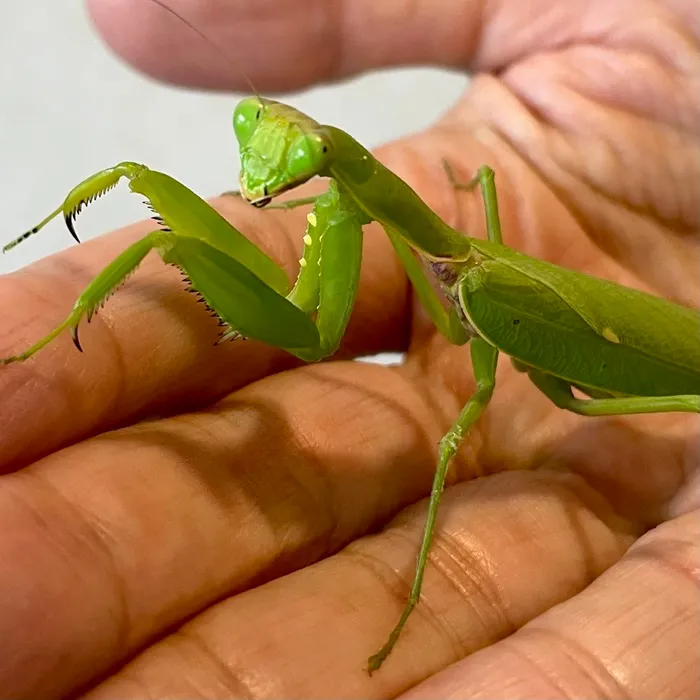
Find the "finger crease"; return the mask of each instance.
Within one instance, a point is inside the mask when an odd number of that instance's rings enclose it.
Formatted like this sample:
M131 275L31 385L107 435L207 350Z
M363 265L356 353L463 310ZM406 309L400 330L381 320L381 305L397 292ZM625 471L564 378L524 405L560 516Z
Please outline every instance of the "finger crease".
M308 465L312 464L317 467L314 471L320 482L320 489L313 489L299 477L293 467L287 470L289 477L293 482L299 493L303 494L310 502L310 506L313 510L315 520L324 520L320 531L327 534L323 536L325 553L331 552L339 532L339 506L336 492L333 486L333 480L328 477L327 471L322 468L319 460L309 456L317 453L317 447L307 435L299 430L291 430L292 439L289 447L291 452L298 455L303 464ZM322 498L316 494L322 489L325 494ZM290 460L290 464L294 465L294 460ZM322 513L322 518L317 517Z
M249 684L244 679L243 674L236 673L210 645L202 634L191 628L183 627L172 634L168 639L165 644L176 648L178 654L185 658L187 667L198 670L202 677L207 678L207 686L201 697L207 697L212 690L212 686L210 672L216 672L221 683L229 692L230 696L244 700L252 700L256 696ZM180 647L178 640L190 647L208 666L207 670L200 664L194 661L191 654ZM198 688L200 684L191 681L191 685Z
M61 502L67 510L71 512L81 532L74 533L75 540L83 543L96 554L95 561L98 557L107 563L108 579L112 582L113 598L116 604L116 614L111 618L115 621L113 641L113 647L116 652L126 651L132 619L128 603L127 585L105 536L107 530L95 515L82 508L65 496L56 486L36 472L26 471L22 473L23 478L28 479L50 493L53 499ZM51 527L42 514L25 498L27 505L46 526L50 532Z
M410 582L402 575L381 559L363 552L352 551L346 549L339 554L348 557L371 573L375 580L403 607L407 602ZM422 593L420 599L411 615L421 618L438 632L448 643L453 650L456 658L461 658L471 651L465 647L456 631L444 618L434 611Z
M562 653L585 677L595 689L593 693L585 692L584 696L593 697L617 698L621 700L628 700L632 697L621 683L606 665L585 646L564 634L540 627L529 626L523 629L519 635L513 639L516 653L543 674L550 683L554 684L552 673L544 669L540 664L527 650L531 645L531 637L542 637L546 642L553 641L553 645L557 652ZM565 696L565 690L557 685L557 689L562 692L561 698ZM581 689L577 687L575 697L580 697ZM564 669L563 677L568 674Z
M663 539L663 548L659 547L657 542L641 543L626 555L625 559L641 558L648 559L650 553L655 565L671 573L675 578L680 577L692 583L696 589L700 587L699 571L697 567L697 555L694 551L696 547L687 542L677 539L673 540L667 538ZM679 550L690 550L687 562L681 561L678 555Z

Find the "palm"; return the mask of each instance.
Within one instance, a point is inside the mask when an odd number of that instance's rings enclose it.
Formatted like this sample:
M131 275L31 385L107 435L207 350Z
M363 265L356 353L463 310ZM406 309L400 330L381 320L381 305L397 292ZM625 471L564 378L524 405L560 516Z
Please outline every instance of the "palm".
M2 373L0 452L4 471L0 557L14 562L3 583L0 638L12 640L13 654L0 669L4 693L13 697L73 694L136 655L136 659L95 692L106 697L245 694L264 696L394 695L473 651L483 649L415 692L444 697L480 686L501 697L504 681L547 695L524 659L535 659L555 688L571 682L580 696L597 692L577 682L573 660L594 660L634 696L658 696L657 687L692 694L692 659L679 671L659 659L671 648L678 657L692 647L694 602L677 579L662 578L664 556L680 571L691 567L695 526L682 516L696 500L690 461L694 421L670 417L586 420L558 411L503 360L493 403L467 439L452 476L461 483L447 490L423 606L381 673L371 680L361 673L364 659L382 643L402 603L424 517L423 502L378 537L354 541L428 493L437 442L473 388L466 351L438 338L411 299L408 285L381 230L368 233L362 286L342 352L345 357L382 350L407 350L407 361L400 369L337 361L275 373L295 365L285 354L245 343L212 348L216 330L172 272L152 259L92 324L80 358L65 337L32 362ZM550 59L531 50L516 64L481 46L480 68L500 71L500 80L480 76L461 104L428 134L383 149L379 155L451 223L479 236L483 226L478 197L451 192L440 168L445 157L464 178L485 161L496 168L506 243L531 254L691 303L697 297L695 177L697 138L690 106L675 104L653 65L622 53L609 56L631 92L610 84L610 72L581 40ZM0 284L7 346L22 346L65 310L88 279L147 225L68 251ZM304 213L260 213L230 199L218 201L225 213L294 271ZM142 63L158 56L187 56L180 27L171 37L182 51L132 55L152 45L130 30L164 18L155 7L123 1L124 25L109 16L110 40ZM639 565L625 550L646 527L677 515L646 540ZM214 40L239 25L219 21L231 5L201 2L192 11L214 7ZM185 82L218 83L222 72L176 75ZM120 4L92 1L93 11L113 12ZM660 628L668 645L651 654ZM67 647L75 650L70 664L58 664ZM588 56L587 71L566 73ZM151 70L165 76L168 67L150 62ZM587 590L586 586L612 564L612 570ZM606 631L619 630L619 647ZM646 100L631 90L644 84ZM652 667L653 679L634 670Z

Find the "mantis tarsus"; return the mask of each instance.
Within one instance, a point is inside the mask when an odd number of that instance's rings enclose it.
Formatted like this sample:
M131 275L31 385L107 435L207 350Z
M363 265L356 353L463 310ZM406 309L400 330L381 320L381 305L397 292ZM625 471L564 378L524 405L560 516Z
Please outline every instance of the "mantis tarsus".
M284 271L198 196L169 176L128 161L89 177L70 192L62 205L35 227L4 247L6 252L62 213L75 239L73 222L81 208L126 177L132 190L146 196L160 225L117 257L85 288L65 322L24 352L1 360L0 365L26 360L68 328L79 350L78 322L91 316L152 249L181 269L224 326L223 338L249 337L283 349L308 362L333 354L342 338L353 307L360 273L362 227L374 220L382 224L417 293L438 330L454 344L469 343L476 390L441 442L427 519L408 604L384 646L369 659L369 672L377 670L392 650L419 596L448 466L470 426L481 416L493 394L498 353L508 354L517 370L527 373L535 386L561 408L589 416L666 412L700 412L700 313L660 298L550 264L512 250L502 243L493 170L483 166L466 189L480 184L486 211L488 240L468 238L442 221L409 187L345 132L316 122L286 104L252 96L238 103L232 119L241 154L241 197L259 207L265 206L276 196L317 176L329 178L329 190L312 200L298 277L291 290ZM446 309L430 283L425 267L436 277L449 304ZM590 398L575 398L572 387Z

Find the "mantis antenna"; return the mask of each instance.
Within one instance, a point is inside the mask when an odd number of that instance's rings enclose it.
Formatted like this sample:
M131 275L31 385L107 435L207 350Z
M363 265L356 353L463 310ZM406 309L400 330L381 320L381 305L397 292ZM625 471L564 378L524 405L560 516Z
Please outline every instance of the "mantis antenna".
M223 57L228 64L235 69L240 76L244 79L253 94L259 97L260 95L249 76L233 58L230 54L229 54L184 16L164 2L163 0L149 0L177 19L190 29L203 40L222 57Z

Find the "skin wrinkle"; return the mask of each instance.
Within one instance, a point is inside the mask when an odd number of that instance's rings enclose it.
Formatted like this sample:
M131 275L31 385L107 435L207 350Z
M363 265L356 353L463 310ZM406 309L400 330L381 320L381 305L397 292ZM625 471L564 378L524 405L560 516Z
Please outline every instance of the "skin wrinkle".
M689 39L687 43L688 54L692 54L694 49L692 40L680 32L670 39L665 45L663 42L647 43L648 36L658 37L659 32L667 30L662 20L652 20L650 29L637 25L617 27L615 31L595 41L572 42L570 45L562 46L561 49L576 49L582 47L586 48L590 47L622 52L629 52L642 54L653 59L666 69L681 70L686 70L692 66L680 61L676 62L672 59L681 53L679 50L684 39ZM673 57L669 52L659 48L674 45ZM614 41L616 35L618 42Z
M451 485L465 476L478 476L484 465L477 460L474 452L483 441L483 422L479 422L465 438L460 449L454 457L450 464L447 476L446 485ZM442 434L446 433L461 408L458 397L454 389L448 390L454 400L455 411L448 411L444 409L445 402L439 391L440 387L431 381L429 377L424 375L423 380L415 382L423 385L425 392L426 401L430 406L436 416L440 416L443 429ZM435 446L435 457L437 458L438 442Z
M459 382L449 380L449 367L436 366L430 362L431 353L417 350L409 361L395 370L399 374L406 375L423 401L431 415L440 421L440 434L444 435L451 426L467 398L474 389L473 378L465 374L463 380L466 386ZM449 468L446 480L446 486L471 478L482 476L488 471L488 460L482 457L489 417L485 415L470 431L463 441L460 449L454 456ZM468 346L449 346L449 352L462 352L466 361L469 353ZM428 343L445 345L444 339L434 333ZM437 450L440 442L435 440L434 459L437 459ZM449 406L445 398L449 397ZM429 344L425 350L431 349Z
M509 198L508 214L510 219L510 229L524 232L526 239L536 239L536 236L531 235L532 225L525 217L524 212L526 202L524 197L519 191L512 179L509 168L500 168L498 159L494 159L492 166L498 175L497 185L505 192L513 194ZM500 148L495 148L496 152L502 152L507 149L512 157L518 160L519 167L527 168L533 177L537 178L539 186L544 186L542 175L535 167L533 162L529 161L498 129L495 123L485 124L491 141L501 142ZM503 239L505 244L509 246L508 235L508 230L503 230ZM462 196L479 196L479 192L475 190L473 193L461 192ZM483 203L480 202L480 210L483 216ZM565 206L559 197L557 201L560 205ZM480 131L481 138L484 139L484 132Z
M393 601L397 603L396 609L401 611L406 603L411 584L412 570L406 575L398 571L385 561L364 551L357 551L352 545L342 550L339 554L361 565L363 569L389 593ZM466 655L470 650L460 639L453 628L445 617L433 609L429 601L422 597L419 605L415 607L412 618L420 618L439 634L454 651L453 658L458 659ZM395 529L382 531L382 537L396 539L413 545L416 540L406 533Z
M336 550L343 538L339 537L340 527L343 520L340 516L341 511L339 504L338 491L333 486L333 481L323 469L320 459L312 457L317 451L318 446L308 433L315 427L305 421L301 426L295 421L289 435L288 449L292 456L297 455L298 459L290 459L291 468L286 473L293 481L299 494L303 493L309 502L308 512L314 512L314 519L323 523L317 530L323 533L322 541L318 543L323 552L330 553ZM314 464L314 487L309 486L294 467L298 462L305 466ZM325 393L329 394L334 390L329 387ZM280 540L280 547L282 551L286 549ZM323 513L325 517L319 518L318 513ZM318 488L319 483L322 487Z
M600 239L593 235L592 227L588 224L576 207L572 203L571 199L566 196L567 188L563 185L558 187L549 182L549 185L559 204L569 213L572 218L578 222L583 232L587 234L589 239L600 248ZM523 162L539 180L543 185L546 180L544 173L526 154L524 150L517 147L515 144L495 122L490 125L494 134L497 134L500 139L509 146L514 153L518 154ZM584 184L577 172L567 168L562 161L557 163L580 184ZM611 204L618 204L629 211L633 211L630 205L623 200L612 200L607 197ZM593 183L588 183L591 193L606 196L602 190L594 189ZM517 214L521 207L515 206L511 209ZM515 202L523 202L516 195ZM601 248L601 252L608 254L610 252ZM522 228L527 234L528 228ZM505 83L500 85L505 88ZM517 93L512 93L514 97Z
M606 227L597 227L587 220L586 208L573 208L573 204L565 204L566 199L561 194L566 192L567 186L550 183L550 189L554 192L559 192L561 201L574 220L578 223L581 230L588 237L592 244L596 245L604 255L609 256L613 261L622 266L625 271L636 276L637 269L640 265L639 260L635 262L630 255L630 244L620 245L618 241L597 233L597 229ZM630 285L644 291L668 296L674 299L676 303L688 305L691 303L686 295L680 292L676 293L663 284L669 277L665 274L662 278L645 280L646 284L635 283ZM635 213L625 202L612 211L612 215L619 215L619 209L624 209L631 214ZM598 197L601 193L590 188L589 195L593 198ZM574 179L578 178L577 174L573 171L564 171ZM607 203L615 206L615 201L606 196ZM637 256L645 261L644 252ZM612 217L606 216L608 220Z
M558 88L565 88L570 92L601 106L641 116L645 111L659 123L687 134L693 134L695 119L692 109L697 109L698 103L692 94L687 94L686 78L648 54L629 51L625 57L625 72L618 64L618 52L607 46L582 45L569 50L555 64L545 56L535 55L511 68L504 76L505 80L519 83L524 101L543 102L546 97L538 88L545 80L552 83ZM630 68L640 75L649 75L659 82L658 90L665 98L683 102L687 109L668 109L668 104L656 104L650 105L642 89L635 86L630 89L628 74ZM613 84L595 79L604 71L619 76ZM570 121L566 127L576 134L576 121ZM628 88L626 93L619 93L622 87Z
M314 515L314 521L320 524L313 529L323 533L327 530L338 528L337 521L332 519L336 516L329 508L329 499L315 497L315 489L308 486L296 474L295 465L299 462L302 468L317 460L310 460L309 455L313 454L313 450L305 450L298 439L300 431L294 430L289 433L290 439L287 451L290 467L284 475L293 482L293 502L304 500L309 502L308 508L298 508ZM219 444L222 454L226 453L228 445L219 435L228 434L233 422L233 416L240 417L238 412L229 416L227 412L220 412L230 407L231 401L224 400L217 406L211 407L207 412L211 418L225 426L223 431L215 429L214 425L207 429L198 418L200 414L178 416L177 420L187 425L189 430L206 438L202 443ZM285 554L290 545L287 541L287 531L271 525L268 531L275 543L272 548L275 552L269 556L270 561L274 562ZM253 491L247 501L249 505L254 506L257 517L266 520L265 513ZM216 501L214 493L207 489L213 500ZM223 467L230 469L232 465L226 462ZM296 549L298 543L293 543L292 552ZM252 416L255 412L252 406L249 411ZM188 464L189 469L194 465ZM322 551L326 551L325 544ZM321 474L320 470L315 470Z
M574 170L569 159L563 160L557 160L557 165L569 174L576 178L594 194L604 198L612 204L631 213L644 217L651 217L655 221L679 235L683 236L695 233L696 224L689 220L685 222L680 214L664 216L653 201L655 190L649 187L636 202L630 201L630 192L622 188L619 194L611 196L604 186L595 182L590 171ZM614 159L621 164L619 170L624 173L626 169L623 164L624 154L619 151L614 140L603 136L594 145L601 145L608 149ZM572 152L586 150L585 143L571 144ZM639 120L651 126L650 119L641 116ZM620 113L613 116L623 116L628 120L632 118L628 113ZM572 135L572 141L580 140L580 136ZM674 137L675 132L669 131L667 136ZM608 108L611 113L616 111L612 108Z
M559 8L545 7L546 3L536 3L544 8L545 14L537 20L528 17L527 34L523 35L523 25L515 18L508 21L507 15L512 12L509 1L487 2L481 1L486 10L480 14L485 18L484 29L478 36L484 37L476 48L474 56L465 55L461 57L459 65L467 65L474 61L477 70L497 76L511 65L517 64L533 53L533 45L538 46L540 52L556 52L581 44L605 43L607 29L599 28L594 31L586 31L586 21L590 16L591 12L568 10L576 15L579 21L574 21L566 11L562 13ZM512 48L505 47L498 45L500 36L510 32L517 34ZM561 12L554 22L548 24L547 20L557 12ZM498 31L488 31L490 25L496 26ZM491 49L494 44L499 46L496 50Z
M570 200L566 195L566 188L558 187L547 178L544 170L529 157L526 150L518 147L516 140L512 139L497 121L487 121L489 128L494 135L509 148L512 153L517 155L522 163L542 185L546 184L557 202L569 215L575 221L584 229L583 221ZM537 121L537 113L532 111L531 107L523 102L518 94L512 90L506 82L499 82L500 87L507 89L521 107L529 112L533 118L533 121ZM542 133L541 140L546 140L546 134ZM529 227L524 230L527 239ZM487 118L487 114L481 116Z
M512 174L515 169L510 162L510 167L501 167L502 154L507 152L510 161L515 160L519 170L526 170L528 175L537 183L530 186L545 189L548 184L532 160L528 159L503 132L499 128L496 122L479 124L478 130L471 131L473 136L483 143L488 143L495 153L489 162L496 172L500 208L507 212L508 222L502 220L504 243L517 249L521 247L527 248L530 254L540 257L547 257L547 251L538 249L538 236L533 233L533 227L538 224L524 214L528 204L525 194L515 185ZM475 201L479 202L479 216L483 218L483 206L479 191L469 192L455 192L461 197L462 207L459 216L467 221L475 219L469 216L469 205ZM552 192L556 204L567 210L567 204L556 192ZM522 232L524 240L519 242L510 240L509 236L510 232ZM511 90L506 82L502 82L498 85L505 90ZM561 254L557 256L567 260L566 254ZM510 91L514 98L518 99L515 92Z
M512 653L524 663L528 671L527 677L530 678L533 673L534 677L542 682L542 685L553 690L552 697L558 700L578 700L578 696L575 697L567 693L563 683L558 681L551 673L547 673L534 658L527 654L527 652L514 643L509 650ZM518 681L514 679L511 683L518 690ZM614 700L607 697L606 700ZM529 681L534 685L534 681ZM594 695L591 697L598 697Z
M610 697L609 692L611 686L619 692L615 700L632 700L633 697L628 690L604 663L589 650L574 639L570 634L566 634L562 631L557 631L532 623L523 629L513 640L511 650L539 671L548 683L556 682L551 671L546 671L540 667L533 655L528 653L528 638L543 639L552 642L551 646L563 655L589 680L594 692L588 697ZM556 687L563 690L557 682ZM575 692L580 692L578 687Z
M494 569L488 565L489 560L484 547L480 543L469 546L464 540L471 542L473 538L460 538L449 530L440 528L436 533L430 555L430 565L436 574L440 575L449 586L463 598L465 604L469 604L474 612L475 618L481 622L484 630L488 629L487 616L479 612L481 606L474 603L473 598L478 597L487 602L485 608L497 617L500 623L497 628L504 632L504 636L518 628L508 613L508 606L502 594L502 589L494 575ZM452 573L455 568L467 580L466 584L460 583L459 574ZM488 620L493 628L493 618Z
M323 485L325 497L316 498L316 503L320 500L327 515L327 523L322 529L325 534L323 546L324 550L329 553L336 552L344 542L345 538L341 537L342 509L341 504L342 496L332 479L324 478L323 464L317 459L312 461L315 467L315 474ZM314 445L304 431L297 430L293 432L294 440L301 443L299 448L305 450L306 455L314 455ZM358 444L363 441L357 440ZM369 444L369 440L364 441Z
M666 617L655 626L655 633L659 638L663 638L669 632L674 630L678 626L679 620L684 622L684 616L678 614ZM642 632L635 636L629 636L626 641L626 645L617 656L623 656L628 654L636 649L644 649L649 641L649 634ZM644 604L639 604L640 614L644 614ZM635 608L628 612L634 615ZM692 667L693 663L688 665Z
M696 568L694 569L688 564L675 560L673 546L675 542L684 549L689 549L689 543L676 540L665 540L663 549L655 542L644 543L634 547L632 551L628 554L628 558L633 559L639 558L643 560L651 556L656 566L665 569L675 578L679 576L684 580L689 581L700 593L700 569L695 561ZM677 582L672 581L676 586Z
M637 529L632 531L638 538L644 530L652 528L662 522L657 503L664 504L683 486L685 476L678 453L683 451L680 441L675 449L669 449L669 440L663 437L646 436L648 444L659 446L660 459L663 463L663 477L651 475L648 482L638 472L636 459L628 458L625 464L615 463L615 458L610 455L613 444L632 444L644 438L643 432L615 421L605 421L603 430L598 434L599 443L606 458L598 460L594 466L587 466L585 462L593 432L591 424L581 424L578 437L572 434L568 443L551 454L545 455L538 466L559 471L565 468L578 475L597 497L610 503L610 511L627 522L637 522ZM636 506L631 509L625 498L632 498ZM618 523L613 529L621 528Z
M302 494L309 503L308 512L314 512L314 519L320 526L315 529L322 534L322 541L317 543L322 552L330 553L338 546L337 542L342 540L339 536L341 519L339 515L337 492L333 487L333 480L323 471L320 459L312 457L315 453L313 439L295 423L294 429L289 433L289 451L298 458L290 460L291 466L285 473L293 482L295 487L295 501L300 499L298 494ZM305 472L309 465L313 465L314 481L313 486L309 485L299 472ZM281 553L287 550L284 533L275 531ZM301 465L299 469L294 469L297 462ZM314 539L318 540L318 533Z
M429 566L432 576L437 576L472 609L477 620L485 622L487 617L479 613L480 606L474 602L475 596L486 601L486 608L495 613L500 620L499 630L515 630L517 626L507 613L508 607L499 591L497 582L492 587L485 584L493 578L491 568L486 565L487 557L477 554L481 546L475 543L471 547L467 545L464 537L460 538L449 530L438 526L435 533L429 557ZM376 566L372 573L392 592L402 606L405 601L412 582L413 569L401 573L381 562L381 568L391 570L393 578L398 579L398 585L390 583L387 578L381 575ZM454 658L461 658L471 650L458 642L458 636L443 616L430 610L431 625L447 634L453 647L459 647L459 654ZM383 536L396 539L408 545L407 549L415 549L417 538L415 531L408 532L398 527L399 523L410 517L408 512L400 514L395 526L384 530ZM456 567L467 580L464 584L460 583L458 574L452 572ZM429 607L429 603L423 596L416 612L423 606ZM375 561L374 557L362 554L367 559ZM490 626L483 623L482 627L485 632ZM472 543L474 538L465 538Z
M109 569L108 578L113 584L113 599L116 604L116 610L117 614L112 616L115 623L112 648L114 655L121 655L127 647L127 641L130 635L129 631L133 622L133 617L129 603L128 587L122 575L110 543L109 529L100 519L97 513L89 511L65 496L58 487L45 477L43 472L30 469L22 472L22 477L49 491L60 500L75 517L77 522L81 525L84 535L76 538L80 542L87 543L90 550L99 553L99 558L105 560L108 564L105 570Z
M100 528L96 526L96 519L66 497L49 481L33 470L26 470L21 473L21 481L32 483L42 490L53 494L79 525L81 533L71 533L71 542L77 543L78 548L86 550L90 555L91 568L99 560L106 561L108 565L103 567L107 580L111 582L111 596L106 596L101 605L104 610L109 612L109 619L112 623L112 633L107 637L108 641L99 645L98 658L119 657L125 648L131 622L131 618L125 584L118 571L114 557L106 541L100 533ZM46 532L52 532L52 525L36 507L26 498L21 498L22 490L15 490L14 498L20 497L23 504ZM103 596L108 588L100 587L100 591ZM63 522L64 517L54 519Z
M654 1L646 3L644 9L653 8L642 14L641 12L630 22L628 13L621 9L617 24L606 34L602 43L613 48L639 50L652 56L674 68L686 69L693 65L680 60L676 62L674 58L686 54L689 58L694 52L695 41L687 31L684 23L678 20L673 12ZM659 40L662 33L667 35L666 40ZM652 16L655 10L656 16ZM683 47L686 51L682 52Z
M257 696L252 687L244 679L245 673L237 673L225 659L208 643L202 631L198 631L196 627L189 625L185 625L180 628L168 639L164 643L169 646L180 655L184 650L179 648L178 640L183 639L196 649L200 656L208 661L208 666L214 666L220 677L221 683L234 698L245 700L254 700ZM209 697L205 693L200 697ZM212 690L210 686L204 690Z
M631 26L639 29L636 37L644 51L658 58L663 62L667 62L670 66L682 71L693 71L696 66L695 57L696 43L695 38L688 30L687 23L683 22L671 11L656 2L656 8L661 16L657 18L646 16L643 20L638 20L639 24ZM668 36L667 41L658 41L660 32ZM622 32L632 28L621 28ZM648 37L654 37L655 41L650 41Z

